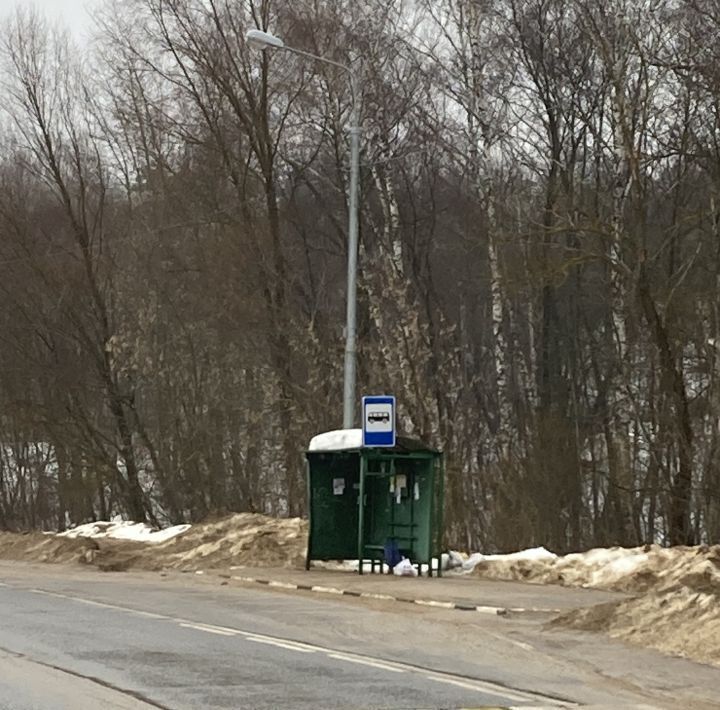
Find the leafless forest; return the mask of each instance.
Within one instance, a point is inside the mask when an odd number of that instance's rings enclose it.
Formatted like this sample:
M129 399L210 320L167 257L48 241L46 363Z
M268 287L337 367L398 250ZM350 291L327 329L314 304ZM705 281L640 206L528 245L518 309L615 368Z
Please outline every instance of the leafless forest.
M358 394L393 393L399 398L401 432L427 440L447 452L447 542L487 550L543 544L559 552L594 545L720 541L720 0L114 0L101 8L87 43L29 11L4 15L0 39L0 529L54 528L116 514L157 523L192 521L230 510L295 515L305 512L303 453L312 434L341 426L350 90L344 73L290 54L253 51L243 39L248 28L266 28L294 46L352 66L361 78L362 132Z

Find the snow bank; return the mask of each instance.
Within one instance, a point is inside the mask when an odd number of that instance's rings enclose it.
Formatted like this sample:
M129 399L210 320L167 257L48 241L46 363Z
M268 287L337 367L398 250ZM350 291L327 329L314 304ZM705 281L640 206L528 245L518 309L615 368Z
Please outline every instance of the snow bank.
M450 551L448 563L443 565L446 568L461 568L465 571L473 571L476 567L482 563L487 563L498 564L525 561L532 561L551 562L556 560L558 556L543 547L538 547L507 554L498 554L486 555L479 553L474 553L468 557L463 556L462 554L454 551Z
M712 547L651 548L647 551L623 558L617 556L609 563L610 571L604 583L609 579L617 580L620 573L624 572L629 580L642 579L635 596L612 603L572 611L557 618L555 624L577 629L607 632L610 636L665 652L720 666L720 550L719 545ZM594 577L595 581L604 579L596 573ZM625 583L626 589L631 590L633 585Z
M508 554L488 555L477 553L469 556L454 552L450 553L449 567L456 568L459 573L466 574L470 573L491 578L598 588L632 592L641 591L653 584L657 573L676 552L655 546L638 548L597 548L584 552L559 556L541 547L524 550Z
M144 523L135 523L131 521L116 521L97 521L81 525L57 534L57 537L78 538L107 538L148 543L160 543L168 541L189 530L192 525L185 524L157 530Z
M307 522L299 519L277 519L259 514L243 513L228 516L212 522L193 525L179 525L162 530L154 530L145 524L122 521L88 523L59 534L55 537L77 538L153 543L139 549L135 546L127 548L117 544L102 546L93 556L93 563L102 569L115 570L134 568L151 569L183 569L188 570L217 568L233 565L272 566L298 566L303 563L307 542Z
M149 569L159 569L163 568L189 570L221 568L244 565L251 566L303 567L307 545L307 521L297 518L275 518L256 513L241 513L228 516L212 522L195 525L185 534L158 547L148 550L133 560L133 566Z
M93 563L101 569L109 571L120 571L133 568L151 570L176 569L186 571L199 571L247 565L252 566L298 567L303 565L307 541L307 522L297 518L279 519L253 513L243 513L228 516L209 522L194 525L182 535L177 535L156 545L126 546L117 540L104 542L100 540L100 548L93 556Z
M335 430L319 434L312 438L308 450L311 451L334 451L354 449L358 449L362 447L362 429L348 429L346 430Z
M678 547L665 548L654 545L636 548L600 548L559 557L541 547L505 555L464 555L454 552L449 553L448 565L458 573L501 579L597 588L624 592L631 595L617 601L571 611L559 617L552 623L576 629L607 632L611 636L669 653L720 666L720 546Z
M256 566L303 567L307 541L307 521L297 518L279 519L253 513L232 514L210 522L191 525L179 525L162 530L154 530L148 525L119 520L88 523L58 534L21 534L0 532L0 558L53 562L80 562L93 565L105 571L123 571L128 569L201 571L241 565Z

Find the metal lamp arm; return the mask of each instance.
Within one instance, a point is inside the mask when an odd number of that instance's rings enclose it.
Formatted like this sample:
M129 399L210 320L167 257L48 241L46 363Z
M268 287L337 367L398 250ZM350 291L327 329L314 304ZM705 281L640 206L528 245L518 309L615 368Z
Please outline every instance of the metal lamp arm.
M281 51L289 52L311 60L331 65L344 71L351 77L351 82L354 83L354 71L348 66L339 62L320 56L286 45L278 49Z
M358 76L350 67L333 60L275 42L274 46L277 50L289 52L310 60L327 64L343 71L349 77L352 101L350 123L351 152L350 159L350 175L348 209L348 248L346 317L344 367L343 410L343 429L349 429L354 426L356 381L357 377L357 347L356 343L357 327L357 268L359 232L359 185L360 125L360 96Z

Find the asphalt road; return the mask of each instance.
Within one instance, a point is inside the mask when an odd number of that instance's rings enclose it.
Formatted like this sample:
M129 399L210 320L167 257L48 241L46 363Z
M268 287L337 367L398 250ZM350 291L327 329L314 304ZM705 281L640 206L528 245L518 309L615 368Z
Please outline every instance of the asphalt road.
M330 600L252 589L221 587L218 581L64 570L53 566L0 564L0 707L14 710L116 708L452 708L492 706L564 707L574 702L616 707L673 707L656 701L664 696L626 682L608 680L611 668L601 674L529 642L535 631L506 625L498 618L458 622L460 612L442 612L429 609L401 611L396 607ZM674 672L689 673L678 684L720 681L718 672L678 660ZM636 663L650 665L655 659L635 653Z

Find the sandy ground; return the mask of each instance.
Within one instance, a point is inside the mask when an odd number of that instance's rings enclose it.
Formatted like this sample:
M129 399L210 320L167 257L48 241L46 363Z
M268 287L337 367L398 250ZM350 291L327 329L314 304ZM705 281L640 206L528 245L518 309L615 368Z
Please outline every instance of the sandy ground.
M623 597L562 613L552 622L553 626L608 633L612 637L720 667L720 546L661 548L657 546L599 549L559 557L541 548L507 555L450 555L457 564L464 562L463 584L479 578L624 592ZM244 567L273 568L275 577L294 575L303 567L307 540L307 522L300 519L276 519L258 514L243 513L196 525L160 542L144 532L143 542L113 537L107 524L95 525L94 537L49 535L38 533L21 534L0 533L0 558L28 561L89 564L105 571L123 571L127 569L197 571L238 569ZM333 574L317 570L313 574Z

